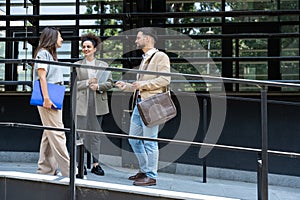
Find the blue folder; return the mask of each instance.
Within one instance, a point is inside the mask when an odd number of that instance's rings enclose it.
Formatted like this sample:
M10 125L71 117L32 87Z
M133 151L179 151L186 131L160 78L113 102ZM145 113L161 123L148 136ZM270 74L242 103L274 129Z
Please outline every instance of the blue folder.
M59 109L61 110L63 106L63 102L65 93L65 86L59 85L57 84L47 83L48 88L48 92L50 100L56 105L56 108L53 107L53 109ZM35 80L33 86L33 88L31 97L30 101L30 105L39 106L43 106L43 101L44 101L40 85L40 81L39 80Z

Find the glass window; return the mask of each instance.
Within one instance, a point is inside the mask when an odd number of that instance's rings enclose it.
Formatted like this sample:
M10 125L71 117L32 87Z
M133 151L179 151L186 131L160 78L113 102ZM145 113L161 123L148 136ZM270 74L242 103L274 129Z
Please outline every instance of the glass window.
M5 78L5 65L6 64L2 63L0 65L0 81L3 81ZM5 42L0 42L0 59L4 59L5 57ZM0 38L4 38L5 36L5 32L4 30L0 30ZM0 21L0 27L4 27L6 26L5 21ZM1 5L0 10L0 15L5 15L5 12L2 10L3 8ZM0 85L0 91L4 91L4 86L2 85Z
M281 69L280 70L282 78L282 80L287 80L289 81L294 80L298 80L300 79L299 74L299 61L295 60L291 61L281 61L280 64ZM299 56L299 37L284 37L286 38L281 38L281 56ZM299 27L297 26L282 26L282 32L287 33L292 33L299 32ZM290 88L283 88L283 91L294 91L298 89Z
M30 65L26 64L27 65L18 65L17 68L18 77L18 81L31 81L32 79L32 68ZM18 49L17 51L19 52L17 60L18 59L31 59L32 57L32 46L29 44L22 41L18 42ZM17 91L31 91L31 87L24 85L18 85L17 87ZM23 35L23 33L18 33L21 35ZM15 36L17 35L16 33Z
M174 70L184 73L195 73L207 75L214 75L222 72L222 61L210 62L199 61L199 58L208 58L221 57L224 49L222 42L222 37L216 38L202 37L209 34L222 35L224 22L222 16L202 16L196 14L205 12L209 13L223 10L228 11L245 11L250 12L246 15L234 16L225 18L225 23L235 23L243 25L247 23L272 22L280 22L281 28L281 33L299 33L299 15L251 15L252 11L297 10L299 7L299 0L269 1L265 1L248 0L241 2L234 0L227 0L223 6L222 1L218 0L197 2L191 1L184 1L166 0L166 11L170 12L183 13L175 17L171 17L166 19L154 19L161 20L165 25L166 29L185 35L189 39L173 39L167 38L160 44L162 49L166 50L174 59L187 59L184 61L171 63ZM124 41L109 38L118 35L124 30L136 26L135 22L139 20L135 18L125 19L130 21L130 25L123 21L120 17L116 16L115 19L87 19L79 20L79 30L80 34L91 31L100 36L105 37L102 46L102 50L98 56L101 59L106 59L111 66L128 67L117 59L122 57L127 47ZM136 4L132 1L127 2L116 0L85 0L80 2L79 14L96 14L101 13L116 14L136 10ZM234 49L231 56L250 57L263 57L268 56L268 39L262 38L247 39L241 38L238 45L233 41L233 49L238 46L240 52L236 53ZM263 80L268 79L267 75L268 67L267 62L243 62L238 63L232 62L233 77ZM63 35L65 38L62 48L58 50L58 56L60 60L66 60L71 59L71 53L72 48L71 41L68 37L76 37L71 29L75 26L76 20L71 19L56 20L39 20L39 26L66 26ZM40 6L39 10L41 15L71 15L76 14L76 4L74 0L40 0ZM281 56L299 56L299 37L281 37L279 51ZM282 61L280 64L280 74L283 80L299 80L299 61ZM11 0L10 15L23 15L27 14L32 15L33 11L33 1L26 0L28 8L24 8L24 0ZM24 33L24 20L20 20L9 23L10 27L18 34ZM18 42L18 58L24 58L26 52L29 59L32 55L32 49L23 49L24 41ZM18 69L18 80L27 80L27 73L21 65ZM6 11L6 0L0 0L0 14L5 15ZM69 79L70 67L64 67L64 72L65 80ZM0 48L3 49L0 56L4 57L5 49L5 42L0 40ZM4 76L4 71L5 67L1 66L0 78ZM6 26L5 21L0 21L0 27L4 28ZM0 30L0 38L4 37L5 30ZM32 23L26 21L26 24L30 30ZM173 37L172 33L170 32L165 35ZM185 12L193 15L185 16ZM17 34L10 37L17 38ZM245 85L241 89L243 88L250 87ZM70 31L66 33L68 27Z

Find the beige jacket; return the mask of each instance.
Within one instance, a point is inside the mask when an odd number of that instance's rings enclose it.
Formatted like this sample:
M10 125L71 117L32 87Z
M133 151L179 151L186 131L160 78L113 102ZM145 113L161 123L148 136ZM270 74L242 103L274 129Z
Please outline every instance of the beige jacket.
M83 68L76 68L77 76L77 96L76 109L77 115L86 116L87 114L88 102L89 92L91 91L87 85L86 84L87 80L89 79L88 74L88 70ZM107 82L98 82L99 86L99 90L95 91L94 97L95 105L95 109L96 115L103 115L109 113L108 101L107 92L113 85L112 76L110 72ZM108 67L108 63L98 60L96 60L96 66ZM76 62L76 64L86 64L86 59ZM100 69L97 73L101 73Z
M142 100L147 98L153 95L164 92L166 91L166 87L170 84L171 78L170 76L152 75L148 74L144 74L140 73L142 74L137 75L140 82L141 87L139 92L141 96ZM145 60L144 65L139 68L140 70L144 70L158 72L170 72L170 60L168 56L163 52L157 50L152 58L150 56ZM126 87L125 87L124 91L129 91L133 92L135 91L131 83L126 83ZM150 64L149 61L150 57L151 59Z

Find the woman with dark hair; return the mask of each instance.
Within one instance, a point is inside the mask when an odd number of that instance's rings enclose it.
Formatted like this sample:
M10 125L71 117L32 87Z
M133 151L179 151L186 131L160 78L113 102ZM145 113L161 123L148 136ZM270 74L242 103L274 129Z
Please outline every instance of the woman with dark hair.
M40 147L40 154L39 156L37 173L42 174L56 175L58 171L57 170L59 167L62 175L68 177L70 164L69 154L66 145L66 137L64 131L44 130L41 140ZM33 75L33 80L39 80L44 101L43 102L43 106L37 106L43 126L48 126L60 128L65 128L62 119L62 110L55 109L56 105L50 100L48 90L47 83L59 84L63 84L63 74L60 66L40 63L35 63ZM63 39L59 30L55 28L45 28L42 32L40 36L39 44L34 54L34 58L49 61L57 61L57 49L62 46Z
M94 66L100 66L102 69L97 69L77 68L77 86L78 90L77 95L77 128L81 129L98 131L102 131L102 124L103 116L109 112L107 92L113 85L112 76L110 72L104 69L108 67L108 63L95 59L95 54L100 47L101 39L93 34L89 33L82 36L81 39L82 52L85 58L75 63L80 64ZM92 153L93 165L91 172L97 175L102 176L104 175L104 171L99 163L100 147L100 136L95 134L85 133L80 133L80 137L84 139L83 140L85 147L88 152Z

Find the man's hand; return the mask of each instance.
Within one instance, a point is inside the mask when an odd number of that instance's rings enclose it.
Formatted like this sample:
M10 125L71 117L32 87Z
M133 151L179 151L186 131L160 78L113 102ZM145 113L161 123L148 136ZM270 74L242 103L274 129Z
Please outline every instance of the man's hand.
M132 84L135 89L138 90L140 89L140 82L138 81L134 81L136 82L132 82L134 83Z
M118 81L114 84L120 89L123 90L126 88L126 83L123 81Z

